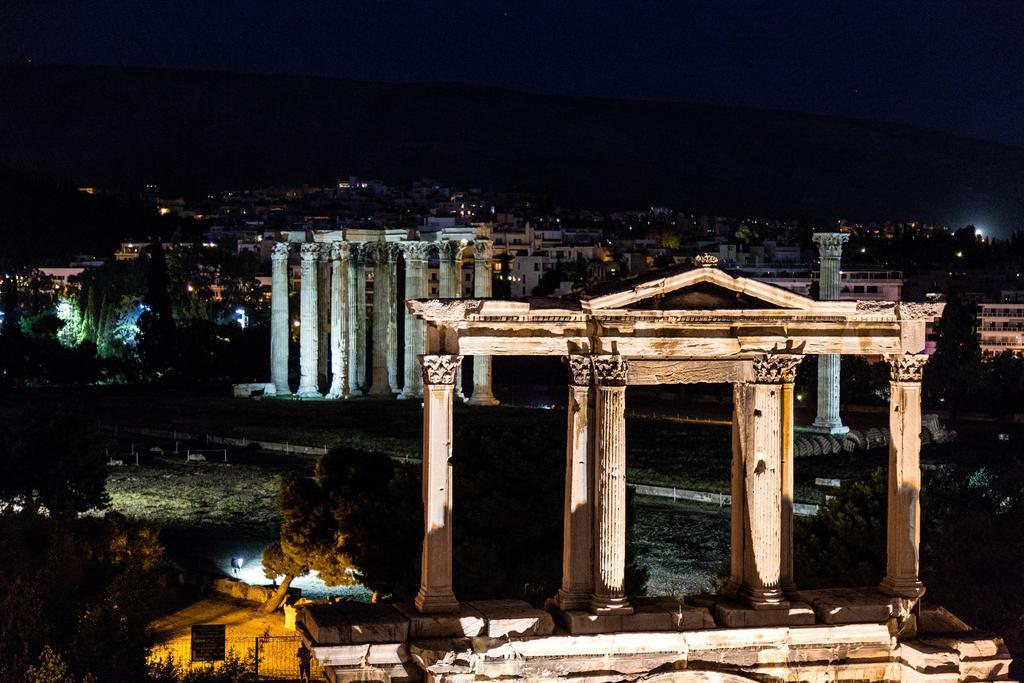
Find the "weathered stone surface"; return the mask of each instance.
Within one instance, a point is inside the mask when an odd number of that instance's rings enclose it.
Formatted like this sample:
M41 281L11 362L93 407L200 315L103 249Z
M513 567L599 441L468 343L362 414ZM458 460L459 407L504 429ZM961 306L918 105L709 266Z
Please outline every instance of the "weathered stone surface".
M716 622L725 627L736 628L811 625L815 624L815 613L807 603L792 603L788 608L770 609L754 609L729 602L719 602L714 609Z
M883 623L897 614L898 608L893 598L883 595L876 587L831 589L799 592L800 600L809 604L814 611L819 622L827 624L868 623Z
M920 634L938 634L961 633L971 631L970 626L944 608L936 605L923 604L919 606L918 621L918 629Z
M341 645L390 642L404 642L409 636L408 620L390 604L372 605L362 603L343 602L330 604L312 604L302 607L299 619L314 642L319 645Z
M483 635L494 638L514 636L531 636L550 635L554 630L554 622L550 614L545 611L534 608L524 601L518 600L486 600L469 602L468 606L481 614L485 621Z
M412 603L396 603L394 608L409 620L409 639L421 639L455 637L474 637L483 635L486 623L483 615L467 603L460 603L460 609L457 613L427 614L420 613Z

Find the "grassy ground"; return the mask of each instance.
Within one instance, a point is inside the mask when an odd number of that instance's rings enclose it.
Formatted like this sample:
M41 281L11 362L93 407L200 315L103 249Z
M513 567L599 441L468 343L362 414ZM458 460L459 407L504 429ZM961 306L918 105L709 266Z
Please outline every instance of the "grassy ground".
M0 399L0 419L15 420L28 411L49 410L63 404L96 422L318 446L344 445L393 455L418 457L420 452L422 411L418 402L365 399L348 401L240 400L219 395L117 387L27 391ZM694 405L701 417L692 422L677 418L631 417L627 426L629 479L633 482L718 492L728 490L731 446L730 427L712 418L706 405ZM561 409L545 410L522 408L481 409L457 405L454 420L457 428L486 430L497 425L543 426L543 433L559 443L564 439L565 414ZM813 483L816 477L856 478L885 463L884 452L800 459L796 465L797 498L804 502L818 502L823 494ZM649 416L651 408L643 404L641 412ZM680 406L670 406L677 413Z

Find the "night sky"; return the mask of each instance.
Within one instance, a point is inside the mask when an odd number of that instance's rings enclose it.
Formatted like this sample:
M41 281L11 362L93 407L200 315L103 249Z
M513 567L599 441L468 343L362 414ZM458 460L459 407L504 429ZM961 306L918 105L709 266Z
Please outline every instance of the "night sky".
M997 2L900 1L896 2L613 2L361 2L289 3L267 0L52 2L40 0L0 1L0 62L101 64L309 74L361 80L471 83L551 93L741 105L904 122L1024 147L1024 1Z

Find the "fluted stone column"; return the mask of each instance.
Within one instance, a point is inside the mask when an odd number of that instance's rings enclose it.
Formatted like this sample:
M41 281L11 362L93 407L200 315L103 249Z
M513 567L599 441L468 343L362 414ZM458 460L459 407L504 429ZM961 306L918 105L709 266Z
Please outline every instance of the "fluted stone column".
M365 383L366 339L365 252L364 245L357 243L350 243L348 267L348 324L349 344L348 372L349 396L362 396Z
M422 376L418 357L424 350L423 322L406 310L404 316L404 386L399 398L406 399L419 398L423 396ZM417 241L403 243L406 265L405 275L406 289L406 300L427 297L427 288L426 269L430 243Z
M389 342L389 324L392 281L389 255L390 245L383 242L367 245L374 257L373 328L372 377L369 394L374 395L392 396L388 366Z
M458 612L459 605L452 591L452 467L451 463L453 432L452 414L455 374L463 357L456 355L422 355L421 360L424 391L422 468L422 485L424 512L424 535L422 548L421 585L414 604L421 613L443 613Z
M823 354L818 356L817 415L811 428L816 431L836 435L846 434L850 429L843 425L840 416L840 399L841 357L837 354ZM819 285L819 301L839 301L841 285L841 261L842 245L850 239L846 233L814 233L813 240L818 247L820 258Z
M920 508L921 384L926 355L887 356L891 371L890 392L890 432L888 474L887 528L887 571L880 588L887 594L905 598L920 598L926 590L919 578Z
M297 395L304 398L321 397L318 388L319 343L318 300L318 268L320 245L316 243L303 243L300 248L301 263L300 298L300 380Z
M349 365L348 352L348 274L349 244L344 242L333 242L330 246L331 278L330 292L331 296L331 321L330 334L332 375L330 388L326 397L336 399L348 396L348 369Z
M794 383L795 368L803 356L778 354L764 356L754 361L754 381L737 386L735 391L734 436L733 488L733 510L731 567L729 592L754 609L788 608L789 604L782 589L784 540L783 507L785 441L792 432L792 410L787 410L785 385Z
M783 593L788 599L796 599L793 558L794 551L793 540L793 522L795 495L795 452L794 435L795 413L794 403L796 368L795 364L790 372L783 373L783 382L779 385L781 393L782 427L782 486L781 503L782 509L781 532L780 580Z
M288 264L289 246L287 242L277 242L273 248L271 258L272 273L271 296L271 381L275 387L278 397L291 394L288 379L290 323L289 308Z
M474 297L479 298L490 298L493 293L493 282L492 278L493 262L493 243L489 240L477 240L473 242L474 250ZM495 406L500 404L493 394L492 379L492 357L488 355L474 355L473 360L473 392L467 404L481 406Z
M465 245L462 241L447 240L442 242L438 245L439 265L439 298L461 298L462 294L460 278L461 264L461 255ZM462 375L460 366L455 381L455 394L458 399L465 400L462 388Z
M399 245L390 242L387 246L388 275L389 279L388 315L386 321L387 340L386 359L389 391L392 396L396 394L402 389L398 384L398 316L397 312L398 296L398 257L400 250Z
M330 247L328 243L320 243L317 272L317 284L318 292L317 299L318 363L317 367L318 379L318 392L324 394L329 390L330 382L329 374L330 370L330 332L329 328L331 319L330 304L331 304L330 287L332 273L330 265Z
M592 362L589 356L571 355L566 358L569 370L568 409L564 506L562 584L555 598L556 603L561 610L584 610L588 608L594 588L593 573L593 534L592 495L594 470L591 457L592 443L592 407L594 391L592 384Z
M625 401L627 362L620 355L593 356L594 375L597 385L595 407L595 484L593 576L594 588L590 603L592 611L597 614L632 614L633 610L625 594L626 510L626 471Z

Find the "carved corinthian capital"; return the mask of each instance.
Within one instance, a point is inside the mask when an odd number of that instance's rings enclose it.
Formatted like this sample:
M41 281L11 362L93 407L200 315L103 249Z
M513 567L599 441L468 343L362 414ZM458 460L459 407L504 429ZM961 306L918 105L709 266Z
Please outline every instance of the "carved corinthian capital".
M805 356L792 354L769 354L753 360L754 378L755 383L773 384L794 383L796 376L796 368Z
M590 356L580 355L569 355L565 358L569 373L569 383L574 386L591 386L593 374L592 363Z
M598 385L607 386L625 386L627 379L627 361L622 357L618 355L600 355L598 356L593 356L593 361L594 375Z
M446 240L438 243L438 248L439 258L454 262L456 262L460 259L463 250L465 246L464 242L457 240Z
M333 260L348 260L350 253L350 244L346 242L332 242L330 246L330 258Z
M893 354L885 357L890 366L891 381L896 382L922 382L924 366L928 359L928 356L924 354L909 354L899 355Z
M428 259L430 243L422 241L409 241L401 243L401 247L404 252L407 261L413 261L422 262Z
M473 242L474 259L477 261L490 261L493 256L493 244L490 240L478 239Z
M273 245L271 256L273 260L287 260L289 253L289 246L288 242L278 242Z
M457 371L463 359L462 355L442 355L423 355L419 356L421 364L424 384L429 385L444 384L451 385L455 383Z
M302 244L300 248L300 254L303 261L316 261L320 253L320 243L307 242Z
M820 257L829 257L838 258L841 256L843 244L849 240L849 235L845 233L813 233L812 240L817 245Z

